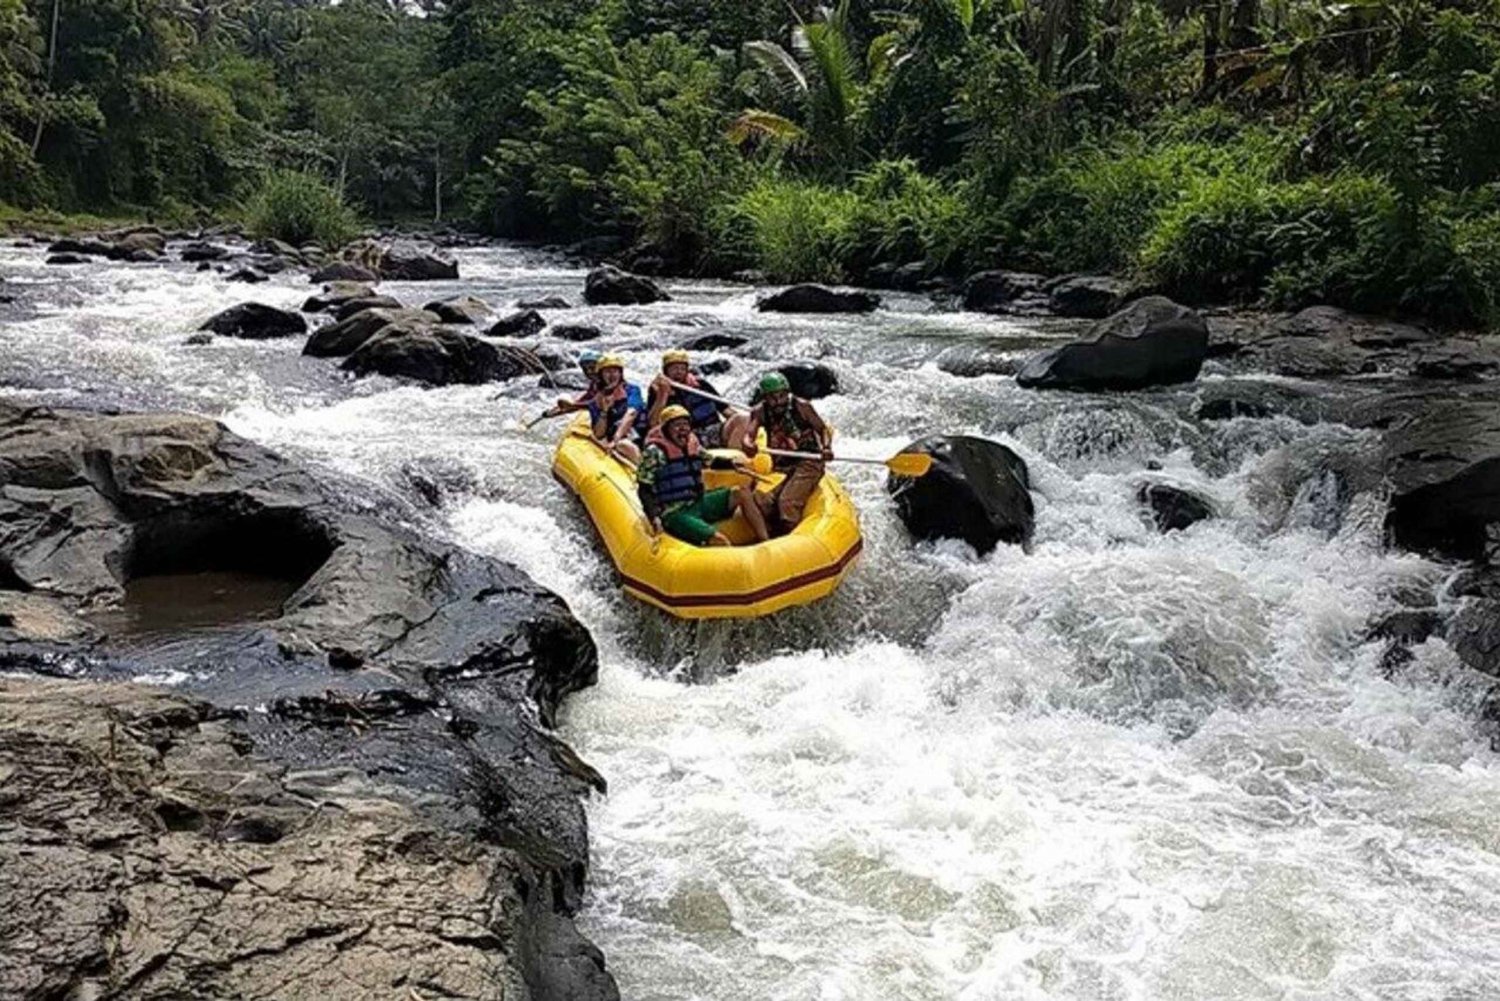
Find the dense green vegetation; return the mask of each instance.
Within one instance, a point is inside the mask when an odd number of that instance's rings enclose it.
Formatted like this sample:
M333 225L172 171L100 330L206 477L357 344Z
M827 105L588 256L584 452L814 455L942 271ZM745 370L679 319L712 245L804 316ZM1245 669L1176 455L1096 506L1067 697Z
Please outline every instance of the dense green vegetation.
M780 279L862 280L874 266L920 263L933 274L998 267L1121 272L1185 299L1294 304L1327 301L1466 324L1500 325L1500 0L845 0L829 7L788 0L420 0L0 0L0 198L14 206L159 214L246 211L262 230L333 241L347 228L339 196L371 218L454 217L497 233L565 240L608 235L680 271L725 273L752 267ZM321 176L327 188L285 172Z

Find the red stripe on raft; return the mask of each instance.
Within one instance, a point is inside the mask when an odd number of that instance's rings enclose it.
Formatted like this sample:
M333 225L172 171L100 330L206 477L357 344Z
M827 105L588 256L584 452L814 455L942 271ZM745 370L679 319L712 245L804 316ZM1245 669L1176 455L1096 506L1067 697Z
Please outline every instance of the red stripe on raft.
M685 608L718 605L736 606L753 604L840 575L862 550L861 537L836 563L745 594L708 594L677 596L669 595L621 573L625 586L668 606Z

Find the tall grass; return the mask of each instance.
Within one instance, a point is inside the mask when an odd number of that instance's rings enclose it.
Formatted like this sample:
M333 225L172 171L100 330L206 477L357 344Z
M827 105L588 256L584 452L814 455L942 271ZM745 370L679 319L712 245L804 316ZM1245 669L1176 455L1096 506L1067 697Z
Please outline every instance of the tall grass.
M331 249L346 243L356 235L358 227L356 216L335 189L317 176L299 171L279 170L268 174L246 208L249 229L257 236L278 239L297 247L312 242Z

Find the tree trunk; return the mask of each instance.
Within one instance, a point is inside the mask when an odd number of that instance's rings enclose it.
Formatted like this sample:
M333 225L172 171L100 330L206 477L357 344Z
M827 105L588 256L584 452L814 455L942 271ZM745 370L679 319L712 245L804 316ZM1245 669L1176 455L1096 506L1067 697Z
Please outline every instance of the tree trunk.
M1218 74L1220 6L1216 3L1204 5L1203 15L1202 77L1199 94L1200 99L1210 99L1216 90Z
M50 98L56 55L60 5L61 0L53 0L44 93L44 103L38 109L37 121L31 148L33 158L37 155L42 139L47 110L45 98Z
M434 222L439 223L442 219L442 173L441 144L435 144L434 151Z

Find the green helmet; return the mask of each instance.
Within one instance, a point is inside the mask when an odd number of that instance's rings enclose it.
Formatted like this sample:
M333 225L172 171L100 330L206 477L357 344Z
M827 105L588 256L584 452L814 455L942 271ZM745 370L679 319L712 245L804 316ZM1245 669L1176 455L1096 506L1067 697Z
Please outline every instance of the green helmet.
M790 386L786 376L780 372L771 372L762 377L759 384L759 391L761 395L767 395L778 392L790 392Z

